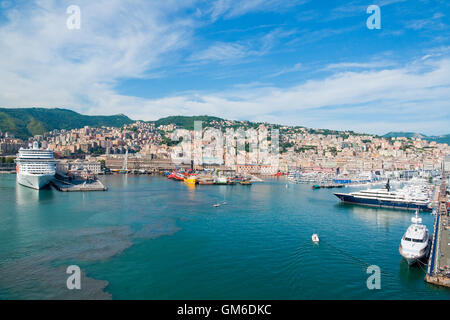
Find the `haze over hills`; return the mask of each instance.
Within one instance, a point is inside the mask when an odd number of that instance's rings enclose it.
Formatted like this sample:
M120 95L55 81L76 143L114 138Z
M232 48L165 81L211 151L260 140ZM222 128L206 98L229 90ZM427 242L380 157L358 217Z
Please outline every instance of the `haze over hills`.
M438 143L442 143L449 144L450 146L450 134L437 136L428 136L420 133L410 132L390 132L382 136L388 138L400 137L413 138L420 138L424 140L432 141L436 141Z
M81 128L85 126L98 127L104 126L117 127L132 123L135 121L122 114L109 116L93 116L83 115L71 110L58 108L0 108L0 131L12 133L16 137L24 139L56 129L64 129L68 130L72 129ZM216 121L226 121L218 117L203 115L199 116L171 116L162 118L158 120L148 122L154 122L156 126L172 124L191 130L194 128L194 121L202 121L205 123L210 123ZM450 134L439 136L427 136L421 133L409 132L390 132L382 136L386 138L396 137L419 138L440 143L446 143L450 145ZM335 134L343 133L335 130L318 130L310 129L310 133L322 133L327 132ZM256 123L245 121L251 126L255 125ZM347 132L352 133L352 131Z

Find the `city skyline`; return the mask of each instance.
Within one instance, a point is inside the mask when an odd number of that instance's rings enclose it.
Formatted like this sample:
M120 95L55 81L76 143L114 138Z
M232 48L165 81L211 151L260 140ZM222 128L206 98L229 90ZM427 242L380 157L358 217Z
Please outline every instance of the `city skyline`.
M393 130L379 134L373 133L366 131L356 131L348 129L335 130L333 129L322 127L310 127L299 124L288 125L281 123L262 121L253 121L246 119L237 119L229 118L229 119L218 117L217 118L221 120L236 122L247 122L255 124L266 124L272 126L283 126L295 128L302 128L316 130L327 130L341 132L351 132L356 134L377 136L386 138L393 137L420 138L437 138L450 136L450 134L446 133L438 135L429 135L416 131L397 131ZM140 122L155 123L159 121L169 119L173 117L180 117L193 120L191 121L204 121L200 118L215 118L215 116L207 114L179 115L181 114L163 116L160 118L153 120L133 119L126 114L120 113L121 114L101 115L96 115L94 116L107 117L123 117L133 123ZM42 110L60 110L66 112L76 112L78 116L85 116L90 117L90 115L79 113L75 110L64 108L62 108L28 107L30 108L2 108L4 110L8 109L12 111L17 110L25 110L29 109ZM96 128L104 126L109 127L114 127L119 128L126 124L125 121L123 125L88 125L89 127ZM0 125L0 133L8 133L15 137L15 133L3 128ZM85 125L79 125L67 130L76 129L82 129ZM45 131L47 133L54 130L59 128L56 128ZM122 120L116 119L117 122ZM0 113L2 110L0 106Z
M391 131L417 132L429 135L448 134L450 90L450 61L448 17L445 13L449 5L443 1L410 3L398 0L373 1L381 10L381 30L369 30L366 26L368 4L357 0L342 6L308 1L215 1L208 3L201 1L136 2L76 1L41 1L33 3L0 1L0 83L3 89L0 93L0 105L6 107L65 107L84 114L125 114L134 119L153 120L170 115L193 115L206 114L227 119L244 120L369 133L381 135ZM70 5L78 5L81 11L80 30L66 29L67 9Z

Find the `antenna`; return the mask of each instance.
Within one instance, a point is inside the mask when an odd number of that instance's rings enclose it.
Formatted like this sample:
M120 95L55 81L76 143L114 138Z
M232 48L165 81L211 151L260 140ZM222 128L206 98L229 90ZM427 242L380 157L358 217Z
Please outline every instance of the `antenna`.
M385 186L386 190L389 192L391 188L390 185L390 180L389 178Z

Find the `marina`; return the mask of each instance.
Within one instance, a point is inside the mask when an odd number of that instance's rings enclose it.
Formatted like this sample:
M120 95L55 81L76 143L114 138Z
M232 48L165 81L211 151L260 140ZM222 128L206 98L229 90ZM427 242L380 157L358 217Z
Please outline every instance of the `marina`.
M265 178L263 183L255 183L251 187L236 185L198 186L194 188L186 183L176 183L162 176L128 175L111 175L99 177L103 184L108 186L108 192L57 192L48 188L38 191L17 185L14 175L1 175L0 180L0 200L7 205L0 215L0 229L4 239L0 247L0 298L50 298L66 294L63 281L58 285L58 269L65 275L64 265L78 263L89 278L83 298L148 299L206 298L211 299L235 298L322 299L450 299L450 290L423 282L426 272L422 265L410 266L398 252L399 242L411 222L411 211L359 206L340 202L329 189L312 190L309 184L291 184L286 188L286 178ZM367 275L366 270L369 265L379 265L382 271L382 290L368 290L366 286ZM429 230L433 230L434 216L424 211L420 215ZM24 240L29 250L24 254ZM30 285L41 289L29 290ZM316 290L322 286L327 290Z

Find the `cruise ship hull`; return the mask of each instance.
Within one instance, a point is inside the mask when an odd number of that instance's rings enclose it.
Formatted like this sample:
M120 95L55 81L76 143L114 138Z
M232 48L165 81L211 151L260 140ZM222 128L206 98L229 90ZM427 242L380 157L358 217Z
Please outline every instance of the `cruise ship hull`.
M379 207L391 208L398 209L411 210L432 211L427 204L419 204L411 202L400 202L387 200L373 199L357 197L348 194L334 193L342 202L355 204L368 206Z
M38 190L43 188L48 185L54 176L55 175L35 175L19 173L17 176L17 181L20 185Z

